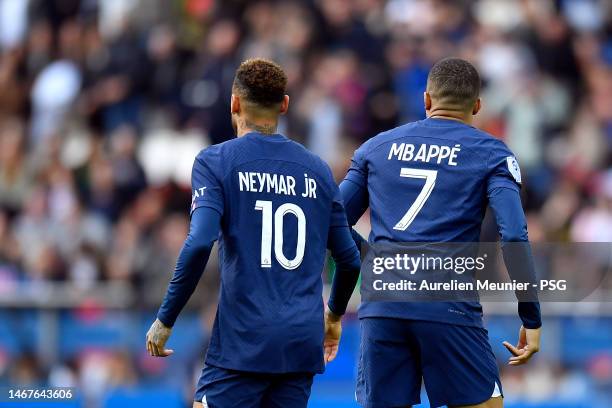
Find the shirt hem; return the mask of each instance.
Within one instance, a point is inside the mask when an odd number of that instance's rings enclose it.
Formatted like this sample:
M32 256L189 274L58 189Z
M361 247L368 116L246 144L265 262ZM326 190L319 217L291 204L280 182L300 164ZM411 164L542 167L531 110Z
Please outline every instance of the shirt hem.
M470 322L468 321L459 321L451 319L445 319L438 316L434 316L421 314L412 314L389 312L383 312L370 311L366 312L358 312L358 319L369 318L388 318L408 320L426 321L446 324L460 326L474 327L479 328L484 328L483 320Z
M223 363L212 357L207 356L205 360L206 365L208 365L224 369L250 373L273 374L293 374L298 373L321 374L324 372L325 368L322 362L320 367L313 369L302 369L298 367L294 368L276 369L262 369L256 365ZM321 356L321 357L323 361L323 356Z

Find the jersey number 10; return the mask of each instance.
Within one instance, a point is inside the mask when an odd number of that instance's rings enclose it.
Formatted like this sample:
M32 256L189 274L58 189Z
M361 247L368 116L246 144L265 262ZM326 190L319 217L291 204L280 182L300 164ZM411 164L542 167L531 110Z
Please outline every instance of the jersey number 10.
M304 256L306 236L306 219L304 213L300 207L292 203L284 203L274 213L274 251L275 257L279 264L284 268L290 270L296 269L302 263ZM266 268L271 268L271 258L273 234L272 201L257 200L255 206L255 210L262 211L261 257L261 267ZM288 214L293 214L297 219L298 224L297 233L297 243L295 257L289 261L283 251L283 233L284 217Z

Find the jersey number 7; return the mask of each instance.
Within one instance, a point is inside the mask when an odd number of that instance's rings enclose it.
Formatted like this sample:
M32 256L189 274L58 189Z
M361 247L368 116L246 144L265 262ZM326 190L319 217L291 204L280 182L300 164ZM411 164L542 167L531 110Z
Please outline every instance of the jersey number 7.
M437 175L437 170L429 170L409 168L402 168L400 174L401 177L425 179L425 183L421 191L413 203L402 218L398 222L394 227L394 230L405 231L413 221L429 197L435 186Z

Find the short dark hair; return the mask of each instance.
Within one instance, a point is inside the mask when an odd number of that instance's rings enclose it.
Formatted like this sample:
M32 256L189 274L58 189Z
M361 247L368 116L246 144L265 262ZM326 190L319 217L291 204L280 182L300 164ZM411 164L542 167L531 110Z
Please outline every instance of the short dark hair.
M479 97L481 84L480 76L477 70L472 64L465 60L457 58L447 58L439 61L432 67L429 73L427 83L427 90L433 99L444 105L467 110L471 108Z
M265 59L258 58L254 59L249 59L241 63L236 72L233 84L233 91L248 101L265 108L269 108L283 101L286 92L287 80L287 76L281 67L277 64Z

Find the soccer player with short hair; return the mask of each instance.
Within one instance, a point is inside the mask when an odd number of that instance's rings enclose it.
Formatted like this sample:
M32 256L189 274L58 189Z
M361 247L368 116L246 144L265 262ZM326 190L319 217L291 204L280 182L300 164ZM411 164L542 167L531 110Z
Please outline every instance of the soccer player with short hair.
M346 219L339 190L327 165L301 145L276 132L279 116L288 110L289 98L285 93L288 78L276 63L261 59L251 59L242 63L236 72L231 99L231 116L238 138L205 149L197 155L192 172L192 198L190 231L178 258L175 271L155 321L147 334L147 348L151 355L164 357L173 353L164 347L174 322L198 283L214 243L218 238L221 282L218 308L203 371L196 390L194 407L226 408L231 407L253 407L306 408L314 374L323 372L324 364L335 357L337 341L324 345L324 313L321 276L328 247L337 265L337 273L354 284L360 265L359 254Z
M369 206L371 213L370 242L478 242L487 204L494 211L507 267L511 276L522 275L534 279L535 273L520 196L521 177L516 158L503 142L472 126L472 119L481 109L479 73L468 61L450 57L435 64L429 74L424 100L427 118L395 128L370 139L355 152L350 169L340 187L349 223L353 226ZM478 302L439 302L363 302L359 310L362 337L356 396L359 403L368 408L404 407L419 403L421 384L423 381L432 407L446 406L502 407L502 392L497 365L482 320L482 308ZM539 348L541 320L539 302L519 302L518 312L522 322L517 347L504 343L512 355L509 365L525 364ZM327 323L329 333L339 328L338 317L344 311L346 295L354 289L340 275L334 282L327 313L335 319ZM522 242L518 246L507 242Z

